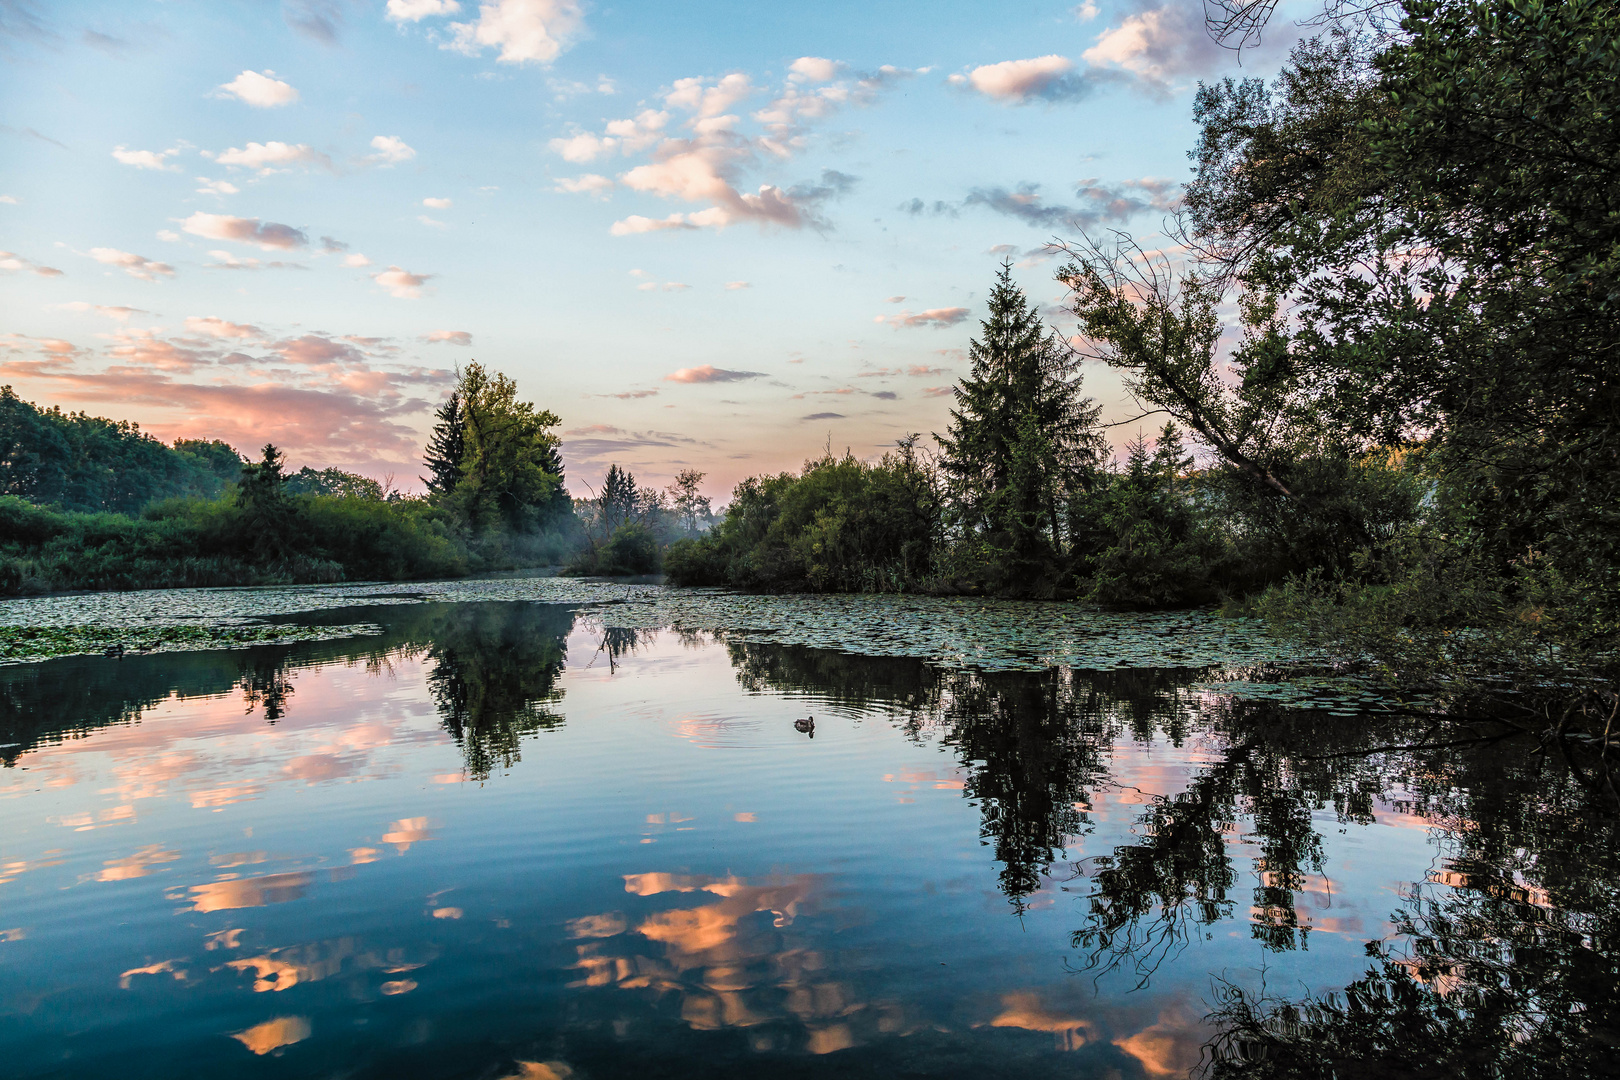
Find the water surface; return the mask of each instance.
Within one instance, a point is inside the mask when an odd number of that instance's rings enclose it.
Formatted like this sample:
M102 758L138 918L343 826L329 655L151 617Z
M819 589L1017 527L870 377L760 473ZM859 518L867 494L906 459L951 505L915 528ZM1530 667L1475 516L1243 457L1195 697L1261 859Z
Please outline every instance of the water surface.
M514 600L448 601L420 598L377 606L324 605L313 621L380 628L365 638L117 658L73 657L0 670L0 1061L16 1076L674 1077L834 1075L1168 1077L1242 1060L1244 1008L1352 987L1382 962L1408 973L1432 1013L1502 983L1492 1023L1570 1041L1608 1038L1614 1008L1615 838L1577 777L1497 732L1439 738L1421 722L1290 707L1218 692L1231 668L1041 666L997 672L910 655L860 655L726 631L655 629L606 609ZM1467 1008L1427 1037L1471 1039Z

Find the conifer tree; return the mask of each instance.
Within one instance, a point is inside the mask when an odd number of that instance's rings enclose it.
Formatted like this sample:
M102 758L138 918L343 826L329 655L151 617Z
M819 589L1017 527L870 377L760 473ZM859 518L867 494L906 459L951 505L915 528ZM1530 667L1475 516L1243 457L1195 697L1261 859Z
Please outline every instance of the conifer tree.
M1013 514L1029 515L1031 505L1039 507L1039 521L1055 546L1060 543L1059 509L1068 496L1086 484L1088 474L1100 459L1103 441L1095 426L1101 409L1081 394L1082 380L1068 349L1042 323L1037 310L1010 277L1011 261L1003 263L990 293L988 318L981 322L981 338L970 341L971 372L955 389L956 403L947 435L939 438L943 451L942 467L951 489L959 526L966 532L994 533L1014 528ZM1030 474L1032 445L1025 448L1017 500L1008 497L1025 417L1042 442L1037 473Z
M618 526L633 520L637 513L639 500L634 475L612 463L605 478L601 498L603 524L610 535Z
M462 479L462 465L465 454L465 417L463 413L461 395L458 389L452 392L436 411L436 422L425 449L424 462L431 475L421 478L431 493L439 495L448 495Z

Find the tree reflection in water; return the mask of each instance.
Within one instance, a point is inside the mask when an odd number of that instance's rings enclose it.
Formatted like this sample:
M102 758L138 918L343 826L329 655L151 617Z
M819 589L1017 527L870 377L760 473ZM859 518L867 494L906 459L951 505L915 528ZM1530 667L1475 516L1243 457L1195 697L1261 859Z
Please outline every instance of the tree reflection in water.
M934 669L918 661L733 643L729 650L746 686L815 694L835 704L886 710L917 737L932 735L955 747L982 815L981 832L1002 865L1001 885L1018 910L1056 866L1069 839L1090 830L1091 793L1110 788L1110 750L1123 739L1199 737L1218 751L1177 794L1149 796L1128 844L1070 867L1091 884L1083 921L1072 935L1080 970L1104 972L1128 966L1140 985L1185 942L1235 913L1238 879L1230 845L1255 846L1250 933L1270 951L1306 948L1311 928L1299 918L1298 894L1323 870L1323 841L1314 816L1329 809L1340 824L1369 824L1389 810L1431 823L1448 855L1393 913L1395 935L1366 943L1372 966L1340 994L1292 1000L1222 982L1205 1069L1214 1077L1576 1077L1610 1075L1620 1044L1620 843L1613 809L1563 763L1540 753L1534 740L1486 723L1437 726L1428 717L1345 717L1187 692L1205 673L1193 671L979 673Z

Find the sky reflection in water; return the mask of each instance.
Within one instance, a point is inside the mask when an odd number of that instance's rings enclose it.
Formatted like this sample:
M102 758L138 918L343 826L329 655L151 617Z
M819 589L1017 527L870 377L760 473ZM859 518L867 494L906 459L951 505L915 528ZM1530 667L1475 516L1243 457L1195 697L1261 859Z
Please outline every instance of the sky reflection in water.
M1418 889L1468 889L1467 870L1453 867L1457 796L1431 761L1400 764L1337 752L1365 735L1353 725L1184 691L1201 672L943 673L915 661L716 641L707 635L609 631L547 604L485 603L368 609L387 633L366 640L108 660L80 658L0 671L0 898L0 1057L21 1076L293 1075L531 1077L867 1074L1185 1076L1209 1040L1212 975L1251 985L1340 988L1366 971L1365 941L1395 936L1392 914ZM818 718L813 740L791 726L809 712Z

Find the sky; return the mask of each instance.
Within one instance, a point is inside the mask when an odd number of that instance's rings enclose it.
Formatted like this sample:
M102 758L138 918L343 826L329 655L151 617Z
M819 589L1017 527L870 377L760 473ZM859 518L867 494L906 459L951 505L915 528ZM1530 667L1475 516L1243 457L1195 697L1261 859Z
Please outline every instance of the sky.
M274 441L295 465L338 466L420 490L420 446L458 365L475 360L516 380L521 397L559 415L570 488L597 484L611 462L656 486L693 467L722 501L741 477L795 468L827 447L871 459L907 432L942 432L991 281L1002 260L1060 334L1073 333L1049 242L1119 228L1152 240L1176 209L1196 133L1191 102L1200 80L1273 74L1296 30L1282 15L1264 45L1239 57L1208 40L1198 0L1002 4L825 0L813 5L495 0L127 0L65 4L0 0L0 376L28 401L137 422L156 437L221 438L248 454ZM1088 368L1086 387L1114 420L1131 415L1115 372Z

